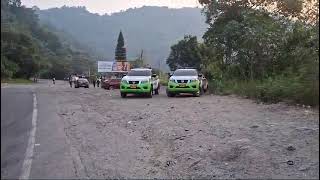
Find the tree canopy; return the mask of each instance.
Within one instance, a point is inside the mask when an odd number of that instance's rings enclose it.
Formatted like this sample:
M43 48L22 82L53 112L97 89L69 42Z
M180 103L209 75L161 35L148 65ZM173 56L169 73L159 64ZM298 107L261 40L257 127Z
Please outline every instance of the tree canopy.
M124 46L124 40L123 36L122 31L120 31L117 42L117 44L115 52L115 59L118 61L126 61L126 50Z
M171 51L166 62L173 70L182 66L195 66L204 73L212 82L214 90L222 90L227 87L237 93L242 93L250 96L273 100L290 99L296 102L301 102L314 105L319 104L319 33L318 8L313 4L318 4L318 1L303 1L295 0L291 1L265 0L243 0L245 1L231 0L222 1L216 0L200 0L204 7L203 11L207 18L206 21L209 27L203 36L203 43L197 42L196 38L188 36L181 40L171 47ZM241 82L249 84L245 86L235 86ZM306 9L310 14L305 14ZM311 2L310 6L305 5ZM232 82L228 86L228 82Z
M171 47L171 51L169 56L166 61L172 71L178 68L186 67L190 67L199 68L200 66L201 60L201 56L200 56L198 44L196 36L191 36L189 35L184 37L184 39L180 41L176 44L172 46Z
M87 53L74 48L69 44L63 41L47 26L43 26L39 24L38 16L35 14L34 9L21 6L21 0L2 0L1 5L1 78L28 78L40 75L45 78L48 78L54 75L57 79L61 79L72 73L84 73L88 70L88 66L93 68L94 63L91 58Z

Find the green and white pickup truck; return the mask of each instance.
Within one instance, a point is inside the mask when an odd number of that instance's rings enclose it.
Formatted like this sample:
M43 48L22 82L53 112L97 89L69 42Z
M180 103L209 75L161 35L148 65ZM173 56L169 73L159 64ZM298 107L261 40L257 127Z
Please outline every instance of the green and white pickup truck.
M148 97L152 97L154 91L154 94L159 94L159 90L160 86L159 80L156 75L152 75L152 70L147 68L134 68L136 69L131 69L126 76L124 76L121 80L120 89L121 97L124 98L129 94L140 94L144 95Z
M177 69L169 79L169 80L166 92L168 97L173 97L181 93L190 93L197 97L206 92L208 88L208 83L205 77L201 74L195 69Z

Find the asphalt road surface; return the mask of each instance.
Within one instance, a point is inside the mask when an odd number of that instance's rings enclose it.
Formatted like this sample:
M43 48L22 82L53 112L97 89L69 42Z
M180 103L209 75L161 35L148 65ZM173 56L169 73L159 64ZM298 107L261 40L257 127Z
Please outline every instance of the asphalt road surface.
M23 164L25 160L32 126L33 104L34 103L33 94L35 94L37 98L37 118L35 142L32 144L33 148L33 156L31 157L32 161L30 165L30 170L28 174L28 178L76 178L76 176L70 154L69 147L66 141L63 124L57 114L57 106L54 95L46 93L37 93L39 87L50 88L51 84L51 81L42 80L36 85L11 85L1 88L1 179L16 179L21 177L27 171Z
M19 178L20 171L22 167L22 163L24 159L26 149L28 140L29 132L31 128L32 112L33 112L32 103L33 97L31 89L13 88L2 88L1 91L1 177L8 178Z
M9 85L1 90L1 178L17 178L21 177L36 178L171 178L229 178L319 179L319 114L318 110L287 105L282 103L274 104L261 104L248 99L239 98L234 96L224 96L206 95L199 97L180 97L168 98L163 90L152 98L135 97L121 98L118 90L106 90L99 88L70 88L68 82L58 80L54 86L51 81L42 80L38 83L31 85Z

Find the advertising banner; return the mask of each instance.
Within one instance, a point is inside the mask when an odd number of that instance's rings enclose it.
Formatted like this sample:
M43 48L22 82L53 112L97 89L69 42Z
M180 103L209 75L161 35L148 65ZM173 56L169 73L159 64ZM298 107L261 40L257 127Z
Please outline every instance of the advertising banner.
M129 71L130 69L130 63L128 62L123 62L107 61L98 61L98 72L105 72L122 71Z
M111 70L116 71L129 71L130 69L130 63L128 62L115 62L113 66L113 69Z
M98 72L111 72L113 70L113 66L114 62L112 61L98 61Z

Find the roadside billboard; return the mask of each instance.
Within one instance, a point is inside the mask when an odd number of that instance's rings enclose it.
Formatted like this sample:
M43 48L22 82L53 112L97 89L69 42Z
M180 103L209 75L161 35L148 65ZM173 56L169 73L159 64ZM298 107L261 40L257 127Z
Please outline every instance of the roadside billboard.
M113 63L115 62L111 61L98 61L98 72L111 72L113 69Z
M98 72L105 72L122 71L129 71L130 69L130 63L128 62L123 62L107 61L98 61Z
M113 66L113 69L111 70L116 71L129 71L130 69L130 63L128 62L115 62Z

